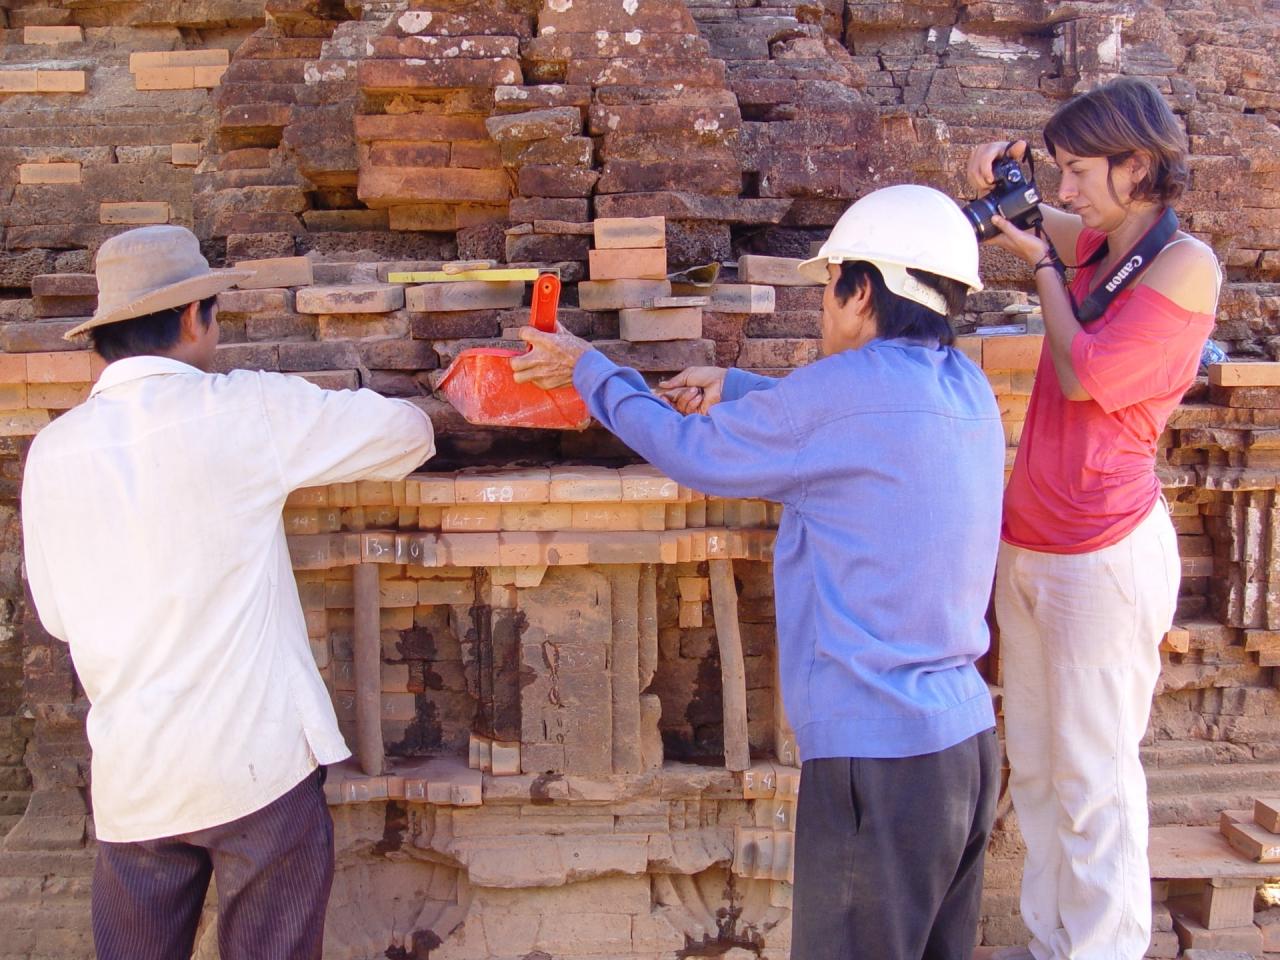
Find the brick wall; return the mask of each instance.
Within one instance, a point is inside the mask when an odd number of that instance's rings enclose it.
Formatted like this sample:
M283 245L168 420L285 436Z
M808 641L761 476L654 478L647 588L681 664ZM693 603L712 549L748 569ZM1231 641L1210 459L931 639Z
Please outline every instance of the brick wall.
M382 744L378 774L348 763L329 782L340 843L328 956L714 955L783 957L788 946L788 861L794 752L776 696L770 547L778 510L762 502L710 500L657 479L597 426L578 433L473 427L433 392L448 364L467 346L506 344L529 314L525 286L390 281L392 273L436 271L457 258L559 270L562 323L651 377L708 361L780 374L817 356L819 294L776 257L802 257L855 196L906 178L962 194L961 168L970 143L1037 130L1066 95L1120 72L1154 79L1186 124L1196 156L1183 222L1215 247L1228 270L1216 334L1237 357L1279 358L1280 293L1276 27L1265 3L1193 1L1132 15L1122 4L959 3L636 3L575 0L572 14L530 3L330 5L290 0L86 5L19 0L0 10L0 232L0 877L0 925L15 956L88 956L86 876L94 850L86 787L85 703L63 646L42 632L22 593L17 495L25 446L39 428L83 398L101 365L61 334L94 310L93 253L105 238L142 221L191 225L215 263L249 263L256 279L220 297L220 368L279 369L330 387L366 386L420 403L438 427L440 456L409 482L299 491L285 514L314 652L350 741L374 726ZM1178 530L1184 582L1145 751L1153 825L1202 824L1268 790L1280 768L1277 690L1277 387L1198 383L1162 437L1161 475ZM1023 267L984 253L988 290L969 299L960 347L985 370L1000 401L1012 465L1041 341L1015 328L1036 316ZM751 770L726 770L730 722L708 560L732 558ZM982 942L1016 943L1020 840L1006 805L989 853ZM377 594L376 678L357 667L357 578ZM710 289L654 277L714 259L724 267ZM361 720L353 692L364 682L382 691L377 716ZM1151 956L1173 956L1179 945L1163 911ZM998 643L983 668L999 697ZM207 929L196 955L216 955Z

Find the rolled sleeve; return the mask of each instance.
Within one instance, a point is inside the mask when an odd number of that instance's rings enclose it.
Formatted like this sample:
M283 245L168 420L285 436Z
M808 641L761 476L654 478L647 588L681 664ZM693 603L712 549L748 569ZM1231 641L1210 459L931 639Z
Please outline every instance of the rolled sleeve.
M264 407L287 489L365 479L398 480L435 454L433 426L425 413L408 401L386 398L370 390L323 390L300 378L260 373Z
M1095 332L1080 331L1071 343L1072 367L1081 384L1095 401L1108 413L1167 394L1193 378L1200 351L1212 325L1212 318L1186 311L1149 287L1139 286L1129 299L1107 324Z

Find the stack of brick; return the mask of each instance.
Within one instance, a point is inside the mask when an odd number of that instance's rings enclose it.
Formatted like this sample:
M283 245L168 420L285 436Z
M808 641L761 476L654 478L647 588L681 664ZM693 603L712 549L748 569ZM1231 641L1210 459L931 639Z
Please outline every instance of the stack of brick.
M503 165L509 170L520 196L513 201L510 218L514 224L505 230L504 256L507 262L586 260L591 227L587 221L587 195L599 176L593 169L593 141L583 134L583 113L576 103L538 109L499 113L486 121L487 132L500 147ZM512 110L515 102L505 99L498 102L498 110ZM552 95L557 101L579 95L575 92L565 93L561 90ZM529 92L530 88L504 86L499 89Z
M13 191L0 220L4 235L0 264L0 287L27 287L32 276L57 270L84 270L90 266L89 253L106 237L137 223L191 222L191 150L204 136L207 90L169 90L158 93L136 88L128 71L130 44L104 46L112 31L71 25L32 25L4 32L5 66L0 72L0 106L8 114L0 140L0 184ZM227 57L224 49L191 52L201 57ZM155 54L174 57L178 50ZM131 43L155 43L145 37Z
M369 56L358 65L359 86L368 108L356 117L356 136L359 143L359 199L372 209L387 209L391 230L450 232L505 220L512 187L497 145L491 140L484 124L493 109L494 87L522 83L521 65L517 58L520 39L530 34L528 17L495 9L463 13L444 8L430 9L419 7L394 16L384 34L369 41Z
M596 217L665 216L673 264L684 266L730 257L728 222L751 219L735 203L742 183L735 151L741 119L731 93L725 87L724 63L711 57L685 7L656 1L589 0L566 7L556 2L545 3L538 17L539 34L525 48L531 80L558 85L574 105L585 97L589 100L588 129L596 144L597 173L584 172L573 181L585 198L594 187ZM504 95L514 98L545 97L537 87Z

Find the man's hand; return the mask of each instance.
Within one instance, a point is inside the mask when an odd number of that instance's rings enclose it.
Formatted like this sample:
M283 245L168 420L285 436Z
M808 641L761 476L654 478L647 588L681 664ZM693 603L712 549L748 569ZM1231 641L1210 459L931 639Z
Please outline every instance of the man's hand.
M682 414L707 414L712 406L720 402L726 373L725 369L714 367L690 367L671 378L660 382L655 392Z
M532 347L528 353L512 358L511 365L514 372L514 380L518 383L531 382L540 388L549 390L572 383L573 371L579 358L592 348L590 344L565 330L557 324L556 332L545 333L531 326L522 327L518 336Z

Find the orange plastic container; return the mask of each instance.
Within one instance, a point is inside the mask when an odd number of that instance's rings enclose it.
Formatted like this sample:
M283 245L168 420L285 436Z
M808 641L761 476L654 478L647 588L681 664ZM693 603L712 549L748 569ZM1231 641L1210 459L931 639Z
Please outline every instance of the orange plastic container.
M530 383L516 383L510 363L511 358L521 355L521 351L496 348L475 348L464 351L457 356L443 377L438 388L468 422L479 425L571 430L584 430L592 419L585 405L571 384L547 391ZM561 280L554 274L541 274L534 283L530 321L532 326L545 332L554 332Z

